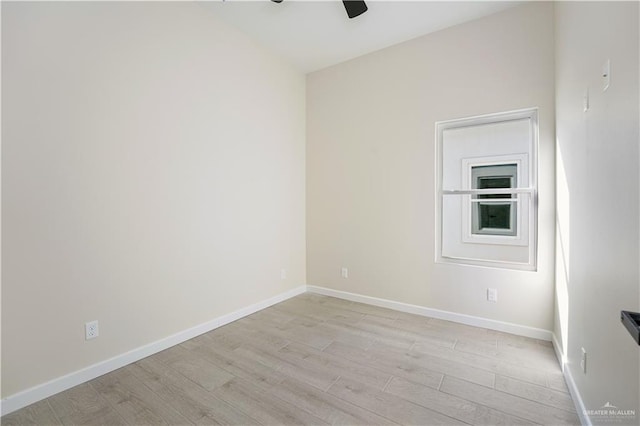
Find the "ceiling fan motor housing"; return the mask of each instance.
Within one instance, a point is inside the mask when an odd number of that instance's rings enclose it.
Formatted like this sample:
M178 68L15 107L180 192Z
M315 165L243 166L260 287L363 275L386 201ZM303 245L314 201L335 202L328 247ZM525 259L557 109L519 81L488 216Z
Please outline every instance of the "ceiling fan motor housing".
M359 0L343 0L343 3L349 18L353 18L358 16L367 11L368 9L367 5L366 5L365 1ZM280 3L284 0L270 0L276 3Z

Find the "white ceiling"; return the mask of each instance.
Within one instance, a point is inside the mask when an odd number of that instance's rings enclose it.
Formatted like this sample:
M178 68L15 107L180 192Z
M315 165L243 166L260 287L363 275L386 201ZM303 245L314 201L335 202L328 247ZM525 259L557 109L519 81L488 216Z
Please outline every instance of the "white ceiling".
M358 17L349 20L341 0L314 1L308 0L284 0L280 4L267 0L252 1L240 0L201 1L201 6L211 11L222 20L234 26L253 37L259 43L280 55L305 73L310 72L435 31L497 12L521 3L521 1L383 1L370 0L366 2L369 10Z

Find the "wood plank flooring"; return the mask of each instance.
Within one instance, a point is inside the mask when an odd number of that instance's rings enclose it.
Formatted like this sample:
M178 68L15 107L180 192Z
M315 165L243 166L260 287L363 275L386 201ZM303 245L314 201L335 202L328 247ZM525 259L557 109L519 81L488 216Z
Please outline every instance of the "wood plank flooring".
M3 417L2 425L73 425L77 424L184 425L190 424L263 425L466 425L543 425L580 424L551 345L547 342L307 293L281 303Z

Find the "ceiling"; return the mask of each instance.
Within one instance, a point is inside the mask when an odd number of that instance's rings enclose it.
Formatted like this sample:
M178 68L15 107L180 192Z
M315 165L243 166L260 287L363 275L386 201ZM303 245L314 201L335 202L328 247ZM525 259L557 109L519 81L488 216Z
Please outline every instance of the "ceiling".
M317 70L435 31L507 9L521 3L521 1L367 1L368 11L353 19L348 19L342 2L337 0L314 1L310 0L285 0L280 4L267 0L252 1L240 0L219 0L198 3L204 8L208 9L221 19L251 36L259 43L276 53L305 73Z

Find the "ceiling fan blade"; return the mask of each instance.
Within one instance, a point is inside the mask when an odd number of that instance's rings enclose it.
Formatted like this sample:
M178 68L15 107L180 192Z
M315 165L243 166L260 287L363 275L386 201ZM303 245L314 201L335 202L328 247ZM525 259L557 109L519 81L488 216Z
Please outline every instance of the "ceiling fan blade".
M353 18L358 16L367 11L368 9L367 5L366 5L365 1L347 0L343 0L343 3L349 18Z

